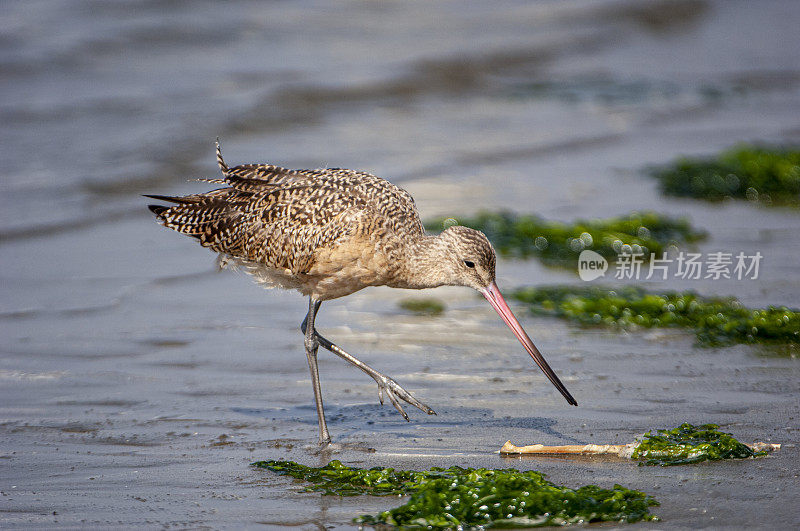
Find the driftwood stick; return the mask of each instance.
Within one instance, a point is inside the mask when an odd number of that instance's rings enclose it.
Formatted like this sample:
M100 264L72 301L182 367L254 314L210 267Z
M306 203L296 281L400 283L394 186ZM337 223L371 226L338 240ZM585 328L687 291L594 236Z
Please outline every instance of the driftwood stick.
M632 443L624 445L597 445L593 444L579 445L548 446L537 444L519 447L507 441L500 450L501 455L541 454L546 455L560 455L564 454L581 455L595 455L602 454L615 455L625 458L630 458L639 443ZM755 451L775 451L780 449L780 444L758 442L748 446Z
M764 451L770 452L780 450L781 444L777 443L773 443L755 442L755 443L748 445L750 448L757 452Z
M608 454L624 457L630 457L637 444L619 445L598 445L592 444L578 445L547 446L538 444L519 447L507 441L500 450L500 455L537 454L555 455L560 454L587 455Z

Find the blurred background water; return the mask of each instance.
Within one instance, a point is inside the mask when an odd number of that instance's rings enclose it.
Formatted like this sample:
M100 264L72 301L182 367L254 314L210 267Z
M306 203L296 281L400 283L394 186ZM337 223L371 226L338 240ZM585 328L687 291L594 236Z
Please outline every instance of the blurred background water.
M703 0L482 2L256 2L42 0L4 3L0 27L0 349L1 524L8 525L171 525L224 527L258 523L338 526L385 501L339 502L286 490L288 483L248 469L251 460L280 456L305 460L317 428L299 332L305 301L295 293L263 292L239 276L215 273L210 252L155 225L140 194L197 192L207 185L186 180L217 175L212 142L219 135L228 164L265 161L288 167L346 167L373 172L411 190L425 219L502 208L560 220L614 216L647 209L685 217L711 234L701 251L763 252L760 280L676 282L656 286L738 296L749 305L798 304L798 212L731 201L715 204L663 197L641 169L686 154L711 154L738 142L800 143L800 4L792 0L761 2ZM449 311L434 321L403 314L395 302L408 294L381 287L324 306L319 324L332 338L405 385L441 414L407 424L389 409L377 407L372 385L338 360L322 357L321 373L334 438L346 444L342 459L373 464L506 466L490 453L512 436L525 443L624 438L678 420L728 422L751 438L797 439L798 375L796 360L759 355L752 347L696 350L682 333L629 336L578 329L526 315L524 323L582 405L568 411L487 306L466 290L440 289ZM711 479L682 486L698 502L668 502L695 471L670 472L660 481L608 463L521 462L515 465L546 470L555 482L617 482L647 490L661 499L667 525L699 522L759 525L766 506L777 523L797 523L796 453L789 448L769 472L747 477L720 466ZM502 261L498 267L500 287L576 281L575 272L549 269L534 261ZM781 488L760 500L761 518L744 499L748 481Z

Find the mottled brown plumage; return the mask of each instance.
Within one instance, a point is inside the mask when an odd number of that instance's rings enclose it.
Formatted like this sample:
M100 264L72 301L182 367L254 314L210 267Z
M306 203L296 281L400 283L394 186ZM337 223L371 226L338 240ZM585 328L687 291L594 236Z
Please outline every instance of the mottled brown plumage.
M369 286L386 286L418 289L449 285L469 286L481 292L509 325L537 363L570 403L576 404L516 320L495 285L495 252L484 234L471 228L452 226L438 235L426 235L413 200L408 192L369 173L343 169L292 170L267 164L248 164L229 168L223 159L217 142L217 160L223 178L201 180L225 186L205 193L179 197L163 196L146 196L173 203L172 206L149 205L164 226L196 238L204 246L220 254L220 265L243 269L265 286L295 289L310 297L309 312L303 328L320 424L320 441L330 441L325 422L316 365L316 352L320 344L365 371L377 381L381 395L385 391L397 409L408 419L397 399L401 399L431 414L432 410L415 399L391 379L369 367L320 336L313 327L315 316L321 302L347 295Z
M343 169L291 170L267 164L249 164L228 168L217 148L217 158L224 178L210 181L228 186L205 193L180 197L150 196L177 203L172 207L154 206L150 207L164 226L199 239L200 244L220 254L220 264L241 267L265 285L296 289L316 300L328 300L344 296L368 286L385 285L396 287L420 288L451 284L475 285L494 278L495 256L491 245L482 233L463 227L452 227L439 236L426 235L413 199L407 191L371 174ZM464 259L482 266L471 274L463 264ZM447 259L453 263L444 269L440 266Z

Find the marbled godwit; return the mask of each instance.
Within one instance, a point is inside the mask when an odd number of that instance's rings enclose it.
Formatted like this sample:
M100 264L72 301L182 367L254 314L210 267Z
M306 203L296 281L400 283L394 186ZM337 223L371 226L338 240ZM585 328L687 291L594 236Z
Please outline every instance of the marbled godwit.
M391 287L419 289L450 285L471 287L483 294L548 378L572 406L578 404L537 349L507 305L495 283L495 251L483 233L469 228L453 225L436 236L426 234L411 194L387 181L367 173L343 169L291 170L267 164L248 164L229 168L223 159L217 142L217 162L224 178L200 180L225 185L209 192L178 197L150 195L146 197L175 203L170 207L153 205L149 207L164 226L199 239L200 244L218 253L220 265L243 269L265 286L295 289L309 297L309 310L301 326L317 409L320 443L331 442L324 415L316 354L320 345L364 371L377 382L381 404L384 391L405 420L409 420L399 401L404 401L429 414L435 414L433 410L413 397L394 380L373 369L317 333L313 323L322 302L348 295L369 286L387 285Z

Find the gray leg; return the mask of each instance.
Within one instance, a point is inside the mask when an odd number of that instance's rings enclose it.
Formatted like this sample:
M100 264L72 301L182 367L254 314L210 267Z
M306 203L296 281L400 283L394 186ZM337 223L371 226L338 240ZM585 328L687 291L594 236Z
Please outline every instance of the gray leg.
M319 429L319 440L320 444L325 444L330 443L331 439L326 425L326 421L324 415L324 409L321 392L321 388L318 370L317 357L318 348L320 344L313 333L313 326L316 315L321 305L321 301L315 301L313 298L309 298L309 309L304 323L310 322L311 326L305 334L305 339L304 343L311 376L318 417Z
M319 334L314 328L312 319L309 326L309 319L305 319L300 328L308 338L310 331L322 347L332 352L360 369L374 379L378 385L379 400L383 405L383 393L385 392L394 406L408 422L409 418L403 409L398 399L402 400L416 407L422 411L430 415L435 415L434 410L416 399L395 381L391 378L377 371L348 353Z

